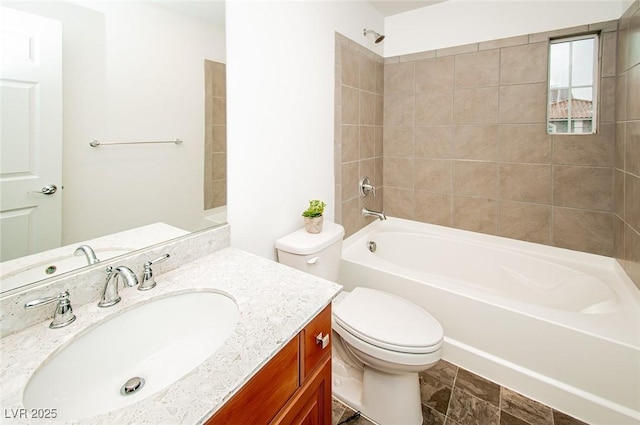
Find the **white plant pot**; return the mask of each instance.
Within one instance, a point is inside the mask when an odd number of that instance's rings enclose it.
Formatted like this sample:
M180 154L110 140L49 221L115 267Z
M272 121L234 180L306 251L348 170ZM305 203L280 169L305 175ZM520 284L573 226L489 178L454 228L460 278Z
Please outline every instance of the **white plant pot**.
M315 234L319 233L322 231L323 221L323 216L318 216L320 217L312 217L314 218L306 217L302 217L304 218L305 226L306 231L310 233Z

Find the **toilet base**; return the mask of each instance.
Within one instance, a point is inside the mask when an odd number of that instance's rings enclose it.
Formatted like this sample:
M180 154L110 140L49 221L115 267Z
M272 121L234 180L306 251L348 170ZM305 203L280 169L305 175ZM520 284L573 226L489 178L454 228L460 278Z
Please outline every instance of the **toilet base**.
M377 371L366 366L362 369L354 367L343 360L339 353L334 350L332 363L333 369L333 396L353 409L360 411L362 415L381 425L391 425L395 424L422 425L422 414L418 373L412 373L396 375Z

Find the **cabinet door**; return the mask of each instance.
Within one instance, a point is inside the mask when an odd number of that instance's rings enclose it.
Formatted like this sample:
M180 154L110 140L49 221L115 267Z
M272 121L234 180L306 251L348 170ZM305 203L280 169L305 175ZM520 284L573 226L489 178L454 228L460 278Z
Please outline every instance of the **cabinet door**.
M204 425L260 425L268 424L285 404L298 388L299 374L299 338L296 336L272 359L236 394L211 418Z
M329 355L308 378L283 410L273 420L270 425L331 425L331 358Z

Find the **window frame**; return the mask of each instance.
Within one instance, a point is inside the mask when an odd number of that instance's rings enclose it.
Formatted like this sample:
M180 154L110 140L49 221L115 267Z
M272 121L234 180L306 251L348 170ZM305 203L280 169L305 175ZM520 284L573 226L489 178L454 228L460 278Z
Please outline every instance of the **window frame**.
M549 45L547 55L548 63L547 86L546 107L547 111L546 116L546 134L551 135L569 136L590 135L597 134L599 130L598 119L600 74L599 70L600 56L600 41L601 37L599 32L555 38L549 40ZM571 114L571 108L572 90L576 88L592 88L592 128L590 132L584 133L577 133L571 132L561 133L549 131L552 124L550 117L551 113L551 93L552 89L551 84L551 48L555 44L578 41L587 39L594 39L593 54L593 62L592 66L593 74L592 86L585 85L573 86L572 82L573 60L570 53L568 86L560 88L562 89L566 88L568 92L568 115L567 124L568 130L571 130L572 121ZM572 49L572 44L569 48Z

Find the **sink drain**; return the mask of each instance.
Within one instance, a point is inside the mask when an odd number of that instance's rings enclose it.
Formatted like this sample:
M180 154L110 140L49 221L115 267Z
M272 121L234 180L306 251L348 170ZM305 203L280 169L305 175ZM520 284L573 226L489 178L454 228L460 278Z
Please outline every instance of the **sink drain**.
M135 393L142 389L145 383L144 378L138 377L132 377L123 385L120 391L122 395L130 395Z

